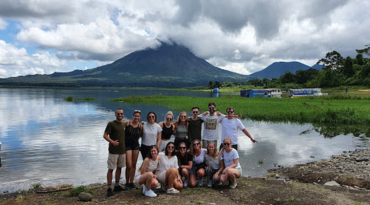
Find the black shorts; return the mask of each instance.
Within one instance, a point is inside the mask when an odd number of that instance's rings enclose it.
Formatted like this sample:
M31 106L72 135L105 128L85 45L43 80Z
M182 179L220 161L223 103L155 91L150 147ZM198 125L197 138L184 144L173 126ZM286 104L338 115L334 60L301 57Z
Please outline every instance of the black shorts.
M133 150L139 150L140 147L139 142L138 142L134 140L127 140L125 141L126 151Z

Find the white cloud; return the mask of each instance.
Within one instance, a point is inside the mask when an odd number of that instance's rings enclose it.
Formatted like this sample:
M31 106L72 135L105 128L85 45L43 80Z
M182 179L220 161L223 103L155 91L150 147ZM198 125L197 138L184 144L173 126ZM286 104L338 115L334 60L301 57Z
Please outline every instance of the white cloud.
M302 2L290 0L274 1L265 0L257 1L238 1L234 0L222 2L216 1L165 1L160 3L146 0L124 1L115 0L109 1L105 0L93 1L88 0L78 1L31 1L21 0L16 2L9 0L0 1L0 19L7 19L19 22L19 31L12 36L16 36L14 46L19 44L26 48L41 50L55 50L61 62L83 61L94 62L98 65L109 63L134 51L159 45L156 39L166 40L172 40L187 47L196 55L222 68L245 74L249 74L262 69L277 60L282 61L295 61L314 63L328 52L336 50L344 55L355 55L355 49L361 48L370 42L367 29L370 25L368 11L370 7L370 2L359 0L349 1L345 0L327 1L313 0ZM38 58L20 49L16 49L19 54L13 55L15 60L24 62L23 58ZM0 29L5 29L10 26L4 20L0 20Z

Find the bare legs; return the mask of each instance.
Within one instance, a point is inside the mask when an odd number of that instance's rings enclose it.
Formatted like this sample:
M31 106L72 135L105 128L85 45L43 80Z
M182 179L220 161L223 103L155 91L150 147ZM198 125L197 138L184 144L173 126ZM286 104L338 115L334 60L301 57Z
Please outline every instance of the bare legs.
M135 174L137 161L139 153L139 150L129 150L127 151L126 152L126 171L125 175L126 179L126 183L133 183Z
M158 186L158 182L156 178L155 180L153 173L151 172L148 172L144 173L144 174L140 176L139 180L139 184L143 184L147 187L146 188L147 191L153 188L156 188Z
M236 182L236 178L239 178L240 177L240 173L239 170L238 170L234 168L227 168L229 169L225 169L222 173L221 177L220 178L221 183L225 184L228 180L232 181L233 183Z
M196 174L192 174L191 172L190 176L190 180L189 183L190 187L194 187L196 185L197 181L196 177L200 178L199 179L204 177L205 173L205 170L202 168L198 170Z
M108 169L107 176L107 181L108 185L111 185L112 183L113 173L113 169ZM116 181L118 181L120 179L121 173L122 168L120 167L116 169L115 176Z
M174 187L174 182L179 173L178 174L178 170L175 168L171 168L167 170L166 173L166 181L165 181L168 185L168 189L170 189Z

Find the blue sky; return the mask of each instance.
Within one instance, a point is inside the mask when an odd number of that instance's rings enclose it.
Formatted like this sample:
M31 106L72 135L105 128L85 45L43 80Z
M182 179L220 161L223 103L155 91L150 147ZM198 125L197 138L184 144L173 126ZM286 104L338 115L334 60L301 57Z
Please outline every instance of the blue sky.
M174 0L170 1L159 1L137 0L133 1L107 0L85 0L77 1L67 0L63 1L51 0L1 0L0 5L0 78L4 78L32 74L49 74L55 72L67 72L76 69L88 69L110 63L132 52L150 47L154 48L160 45L159 40L167 42L172 41L187 47L196 55L221 68L243 74L250 74L263 69L274 62L281 61L285 62L296 61L312 66L329 51L336 50L344 56L356 56L355 50L370 44L370 36L368 30L370 26L370 0L313 0L301 1L287 0L273 1L267 0L193 1Z

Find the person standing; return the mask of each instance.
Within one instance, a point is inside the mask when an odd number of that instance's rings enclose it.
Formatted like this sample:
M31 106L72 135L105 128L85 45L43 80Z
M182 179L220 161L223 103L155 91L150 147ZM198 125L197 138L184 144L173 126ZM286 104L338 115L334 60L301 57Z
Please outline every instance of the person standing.
M258 141L254 139L248 131L244 126L239 119L234 117L234 108L229 106L226 110L227 114L227 118L225 118L221 121L222 127L222 137L221 141L224 141L225 138L228 137L232 140L233 143L231 147L237 150L238 146L238 130L242 130L243 133L250 138L250 140L254 143L258 143ZM223 146L223 144L220 144L220 150Z
M109 142L109 154L107 164L108 162L107 183L108 187L107 192L107 197L113 196L113 191L122 191L124 190L119 184L122 169L125 165L125 154L126 150L125 143L125 131L126 123L122 122L123 117L124 115L123 110L119 108L115 112L116 120L110 121L107 125L103 136L105 140ZM112 191L112 186L113 170L116 169L115 176L115 185Z
M161 140L161 144L159 148L159 152L165 151L166 146L169 141L170 143L171 136L173 135L174 131L174 126L172 122L173 122L174 116L172 112L173 111L168 111L163 122L157 123L161 126L162 130Z
M202 123L205 122L200 118L198 117L199 113L199 107L193 107L192 110L192 117L189 117L188 122L188 137L189 141L188 145L189 145L195 140L201 140Z
M154 111L153 113L152 111L147 114L147 122L142 121L143 126L143 130L142 143L140 149L140 150L142 157L143 161L144 160L150 150L150 147L155 146L160 147L161 141L162 128L156 123L157 121L157 116Z
M202 143L203 147L201 148L207 148L209 142L213 142L216 146L217 148L217 141L219 138L219 131L218 133L220 121L226 117L222 114L218 115L216 113L216 104L213 102L208 103L209 113L205 115L201 115L200 118L204 121L203 132L203 136Z
M181 112L178 117L177 121L174 124L175 130L174 128L175 135L175 139L174 143L175 147L175 150L178 150L179 144L182 142L186 143L188 146L188 117L186 112Z
M133 120L126 120L124 123L126 124L125 133L126 158L126 170L125 175L126 179L125 190L130 189L137 189L137 188L133 182L134 180L136 168L137 161L139 154L139 147L140 149L139 138L141 137L142 133L142 127L139 121L141 117L141 111L139 110L135 110L133 114Z

